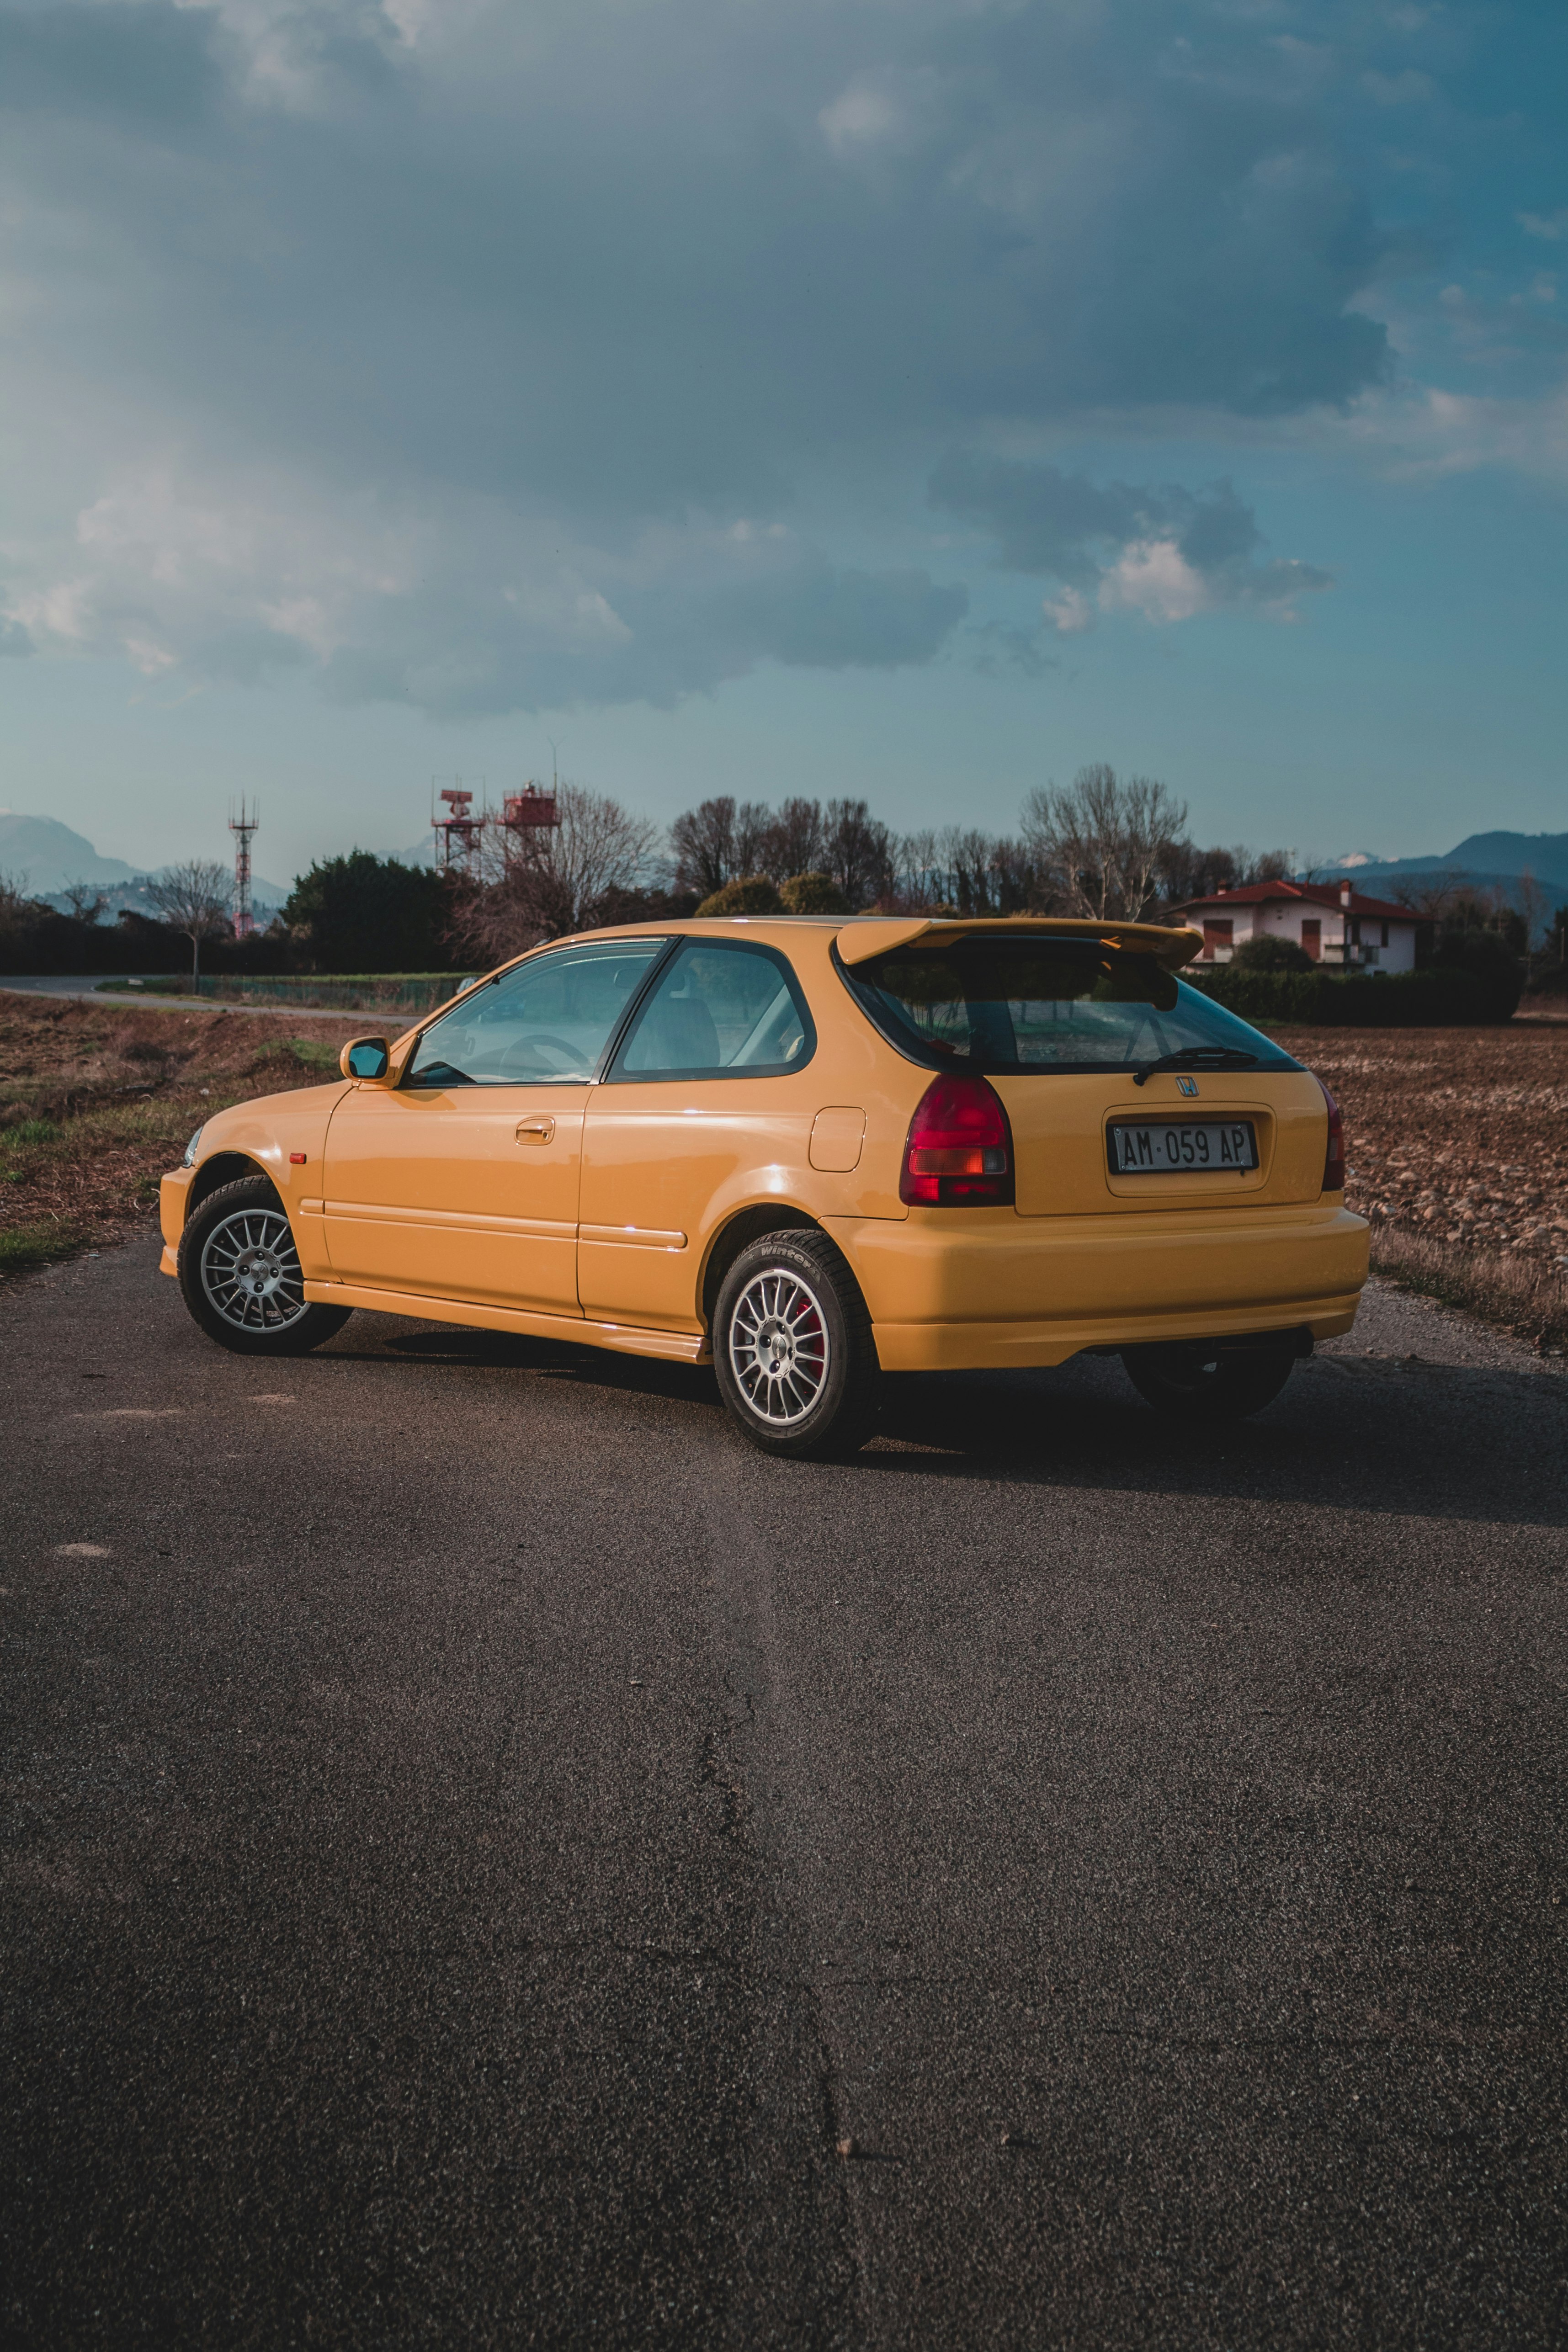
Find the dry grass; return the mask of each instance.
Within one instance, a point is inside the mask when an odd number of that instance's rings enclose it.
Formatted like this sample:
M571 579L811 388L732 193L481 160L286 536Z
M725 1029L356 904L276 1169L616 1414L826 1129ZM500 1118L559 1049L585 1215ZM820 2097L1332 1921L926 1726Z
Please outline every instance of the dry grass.
M1279 1033L1282 1044L1325 1079L1344 1110L1349 1147L1348 1198L1373 1223L1373 1261L1379 1272L1554 1347L1568 1343L1568 1026L1533 1022L1497 1028L1394 1031L1316 1030Z
M338 1047L363 1024L337 1018L281 1020L246 1013L189 1013L0 994L0 1276L20 1272L113 1240L145 1223L156 1207L159 1179L178 1159L191 1132L203 1119L234 1101L321 1081L335 1073Z

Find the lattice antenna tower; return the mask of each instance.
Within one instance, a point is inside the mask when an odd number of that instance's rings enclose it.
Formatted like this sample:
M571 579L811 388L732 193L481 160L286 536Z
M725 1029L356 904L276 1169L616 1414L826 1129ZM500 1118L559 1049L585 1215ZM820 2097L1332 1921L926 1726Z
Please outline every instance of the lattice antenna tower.
M233 931L237 940L253 937L256 927L252 905L251 839L259 824L258 803L249 802L242 795L237 808L233 803L229 805L228 826L235 838L235 875L233 909Z

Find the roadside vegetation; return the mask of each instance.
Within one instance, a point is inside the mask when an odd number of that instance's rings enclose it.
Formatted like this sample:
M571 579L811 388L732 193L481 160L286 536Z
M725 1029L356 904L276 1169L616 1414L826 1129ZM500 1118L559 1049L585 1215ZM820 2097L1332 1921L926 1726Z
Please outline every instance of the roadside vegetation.
M197 1013L99 1005L0 994L0 1276L18 1274L123 1237L156 1218L159 1181L201 1121L233 1102L292 1087L321 1083L335 1075L340 1045L363 1024L330 1018L311 1022L297 1034L281 1020L246 1013Z

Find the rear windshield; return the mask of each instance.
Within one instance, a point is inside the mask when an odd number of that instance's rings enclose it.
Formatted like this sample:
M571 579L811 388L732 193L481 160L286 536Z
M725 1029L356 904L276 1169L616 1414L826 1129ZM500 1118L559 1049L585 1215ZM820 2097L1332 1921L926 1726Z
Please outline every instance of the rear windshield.
M951 941L921 941L843 971L850 991L889 1041L912 1058L933 1067L962 1066L979 1071L1120 1071L1195 1048L1246 1054L1259 1068L1293 1069L1300 1066L1268 1038L1170 973L1152 957L1121 952L1097 942L968 936Z

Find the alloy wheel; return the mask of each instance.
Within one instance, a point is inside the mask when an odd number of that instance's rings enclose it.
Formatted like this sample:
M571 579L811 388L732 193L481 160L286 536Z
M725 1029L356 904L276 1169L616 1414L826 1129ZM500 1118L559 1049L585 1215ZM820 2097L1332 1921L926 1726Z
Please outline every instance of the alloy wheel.
M306 1309L302 1273L287 1217L274 1209L237 1210L216 1224L201 1248L200 1275L204 1295L216 1313L236 1328L256 1331L278 1329L296 1320Z
M820 1305L807 1284L795 1273L775 1267L755 1275L734 1303L728 1337L730 1360L738 1386L756 1418L772 1426L783 1429L805 1419L818 1401L827 1376L830 1350L827 1326Z

